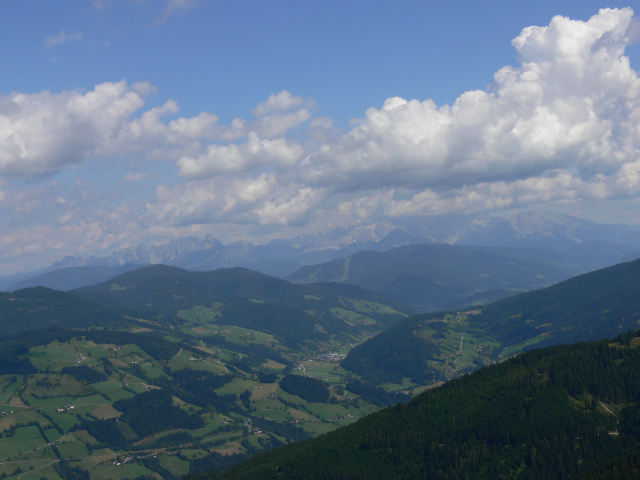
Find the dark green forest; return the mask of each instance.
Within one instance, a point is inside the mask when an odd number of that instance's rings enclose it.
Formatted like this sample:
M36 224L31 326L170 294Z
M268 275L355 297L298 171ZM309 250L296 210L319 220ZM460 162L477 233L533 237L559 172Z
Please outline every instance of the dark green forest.
M369 416L353 425L302 444L288 446L249 460L217 478L360 479L426 478L433 479L555 479L572 477L599 467L604 462L613 461L617 467L632 471L634 467L625 467L640 450L640 338L637 333L627 333L615 339L535 350L446 383L440 388L424 393L407 404L399 404Z
M330 395L329 391L322 381L313 378L294 375L285 375L280 382L280 387L285 391L311 402L327 402Z
M640 327L640 304L638 300L638 286L640 282L640 259L575 277L547 288L524 293L481 307L468 316L468 325L458 330L476 338L477 343L485 344L484 352L490 361L497 361L518 351L547 346L616 336L620 333ZM426 384L445 379L434 366L443 356L443 339L451 325L456 323L456 312L439 312L411 316L394 324L378 335L352 349L341 365L369 383L400 383L404 377L410 377L415 383ZM486 343L497 342L500 348L486 348ZM481 367L484 363L475 363L474 368Z
M545 336L538 346L597 339L640 327L640 306L638 302L638 286L640 282L640 259L578 276L539 291L534 291L508 298L484 307L481 314L474 317L474 324L503 343L514 344L534 337Z

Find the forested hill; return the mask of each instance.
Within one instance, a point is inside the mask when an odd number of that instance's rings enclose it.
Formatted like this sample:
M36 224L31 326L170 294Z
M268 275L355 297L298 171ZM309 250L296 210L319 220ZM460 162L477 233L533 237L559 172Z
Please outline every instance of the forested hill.
M281 279L243 268L225 268L212 271L188 271L164 265L153 265L123 274L99 284L73 291L94 300L125 305L129 307L175 313L176 309L189 308L195 304L207 304L221 299L240 298L267 303L281 304L293 307L307 307L311 304L317 305L326 291L326 297L353 296L367 301L384 303L398 309L407 310L407 308L380 295L354 285L297 285Z
M458 308L475 303L488 303L520 292L544 287L587 271L572 258L549 249L532 249L436 244L425 244L398 247L384 252L364 251L323 264L306 266L288 277L291 281L304 283L323 282L333 282L354 284L381 294L422 311L429 311Z
M473 317L473 325L482 329L504 344L515 344L537 337L539 346L590 340L614 336L621 332L640 327L640 260L635 260L579 276L538 291L529 292L494 303L483 308L481 314Z
M89 329L93 327L124 328L139 325L133 318L144 318L146 313L136 312L126 308L112 308L79 296L42 287L34 287L10 292L0 292L0 337L13 334L22 330L30 330L53 327L70 329L74 328Z
M625 471L615 478L637 478L640 446L640 340L637 333L626 333L613 340L604 340L532 351L449 382L416 398L409 404L401 404L368 416L352 425L305 443L288 446L249 460L216 478L229 479L412 479L417 478L440 479L554 479L574 477L585 472L592 472L605 479L613 467Z
M400 321L373 338L353 348L342 363L342 367L360 376L364 381L402 383L403 378L411 378L414 383L424 384L442 380L527 349L558 344L592 340L615 336L622 332L640 328L640 259L579 276L540 290L528 292L487 305L467 315L459 312L444 312L416 315Z
M117 305L128 308L160 313L167 316L179 316L197 306L206 306L210 319L224 325L233 325L265 332L280 337L290 346L298 346L309 340L326 339L328 335L345 333L376 332L402 318L413 311L373 292L369 292L357 286L323 285L296 285L280 279L242 268L221 269L209 272L191 272L163 265L155 265L129 272L97 285L76 290L72 293L106 305Z

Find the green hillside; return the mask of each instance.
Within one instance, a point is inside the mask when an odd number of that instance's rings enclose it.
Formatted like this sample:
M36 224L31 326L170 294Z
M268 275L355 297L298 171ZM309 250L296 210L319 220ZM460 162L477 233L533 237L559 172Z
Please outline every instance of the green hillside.
M507 345L519 344L535 338L542 345L576 342L614 336L621 332L638 328L640 323L640 260L635 260L572 278L542 290L530 292L503 300L484 307L481 314L474 317L474 325L485 330L499 341Z
M354 348L342 363L342 367L375 384L383 383L400 384L409 378L414 386L442 381L510 356L520 351L542 346L598 339L607 336L612 337L624 331L640 328L640 306L638 302L640 287L640 261L633 261L575 277L547 288L510 297L475 310L464 312L443 312L413 316L395 324L380 334Z
M378 293L421 311L429 311L456 308L475 303L486 303L524 291L544 287L582 272L572 259L550 250L428 244L399 247L385 252L366 251L323 264L304 267L287 278L292 281L304 283L333 282L353 284Z
M242 269L195 273L159 266L132 273L89 291L66 293L38 287L5 294L0 299L0 325L4 330L0 342L0 478L15 477L33 471L46 479L173 478L234 463L255 453L314 437L347 425L391 403L409 398L359 383L339 366L339 360L358 344L406 316L402 308L358 287L346 285L300 286Z
M411 479L418 478L441 479L552 479L573 477L585 471L611 468L610 461L633 462L640 450L640 338L637 333L628 333L615 339L532 351L449 382L414 399L410 404L391 407L371 415L348 427L307 442L283 448L249 460L217 478L242 479L269 478L308 479Z
M130 328L141 324L135 319L152 317L147 313L134 311L127 308L115 308L103 305L82 297L42 287L34 287L10 292L0 292L0 337L13 334L23 330L29 330L54 327L63 328L78 328L87 329L92 327L105 328Z
M454 313L441 312L412 316L393 325L383 332L353 348L341 364L343 368L354 373L366 382L377 385L384 384L389 388L399 388L410 389L447 380L489 364L494 363L496 357L501 350L501 344L481 330L471 325L473 315L467 312Z
M158 312L165 315L189 318L195 307L201 306L215 323L259 330L280 337L290 347L301 346L304 342L327 340L332 335L378 332L384 327L404 317L410 310L373 293L354 286L337 287L333 285L295 285L280 279L242 268L222 269L210 272L188 272L177 268L160 265L156 265L129 272L98 285L73 291L93 301L109 305L119 305L127 308Z

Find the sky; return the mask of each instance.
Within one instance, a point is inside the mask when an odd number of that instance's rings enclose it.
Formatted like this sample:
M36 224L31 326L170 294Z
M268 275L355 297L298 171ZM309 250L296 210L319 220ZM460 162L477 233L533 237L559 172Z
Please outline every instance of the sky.
M69 255L102 256L140 243L161 244L185 236L213 236L226 243L242 240L255 243L357 224L365 224L417 215L464 214L512 215L524 211L551 211L601 222L640 225L640 21L628 3L583 1L532 2L501 0L433 2L362 0L341 1L67 0L0 0L0 276L37 269Z

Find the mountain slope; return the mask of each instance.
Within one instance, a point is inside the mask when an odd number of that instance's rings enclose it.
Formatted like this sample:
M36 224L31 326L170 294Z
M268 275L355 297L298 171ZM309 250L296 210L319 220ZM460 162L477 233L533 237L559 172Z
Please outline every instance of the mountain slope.
M401 383L404 377L412 378L415 383L426 383L445 379L446 373L443 369L455 369L457 374L481 365L482 354L496 360L533 347L598 339L607 336L612 337L624 331L640 328L640 304L637 299L640 288L640 259L572 278L547 288L514 296L488 305L468 314L443 312L413 316L403 320L351 350L341 366L369 381ZM472 354L476 356L473 364L460 362ZM453 355L454 361L442 364ZM464 345L467 357L461 356Z
M481 299L483 294L490 299L503 298L522 291L544 287L582 272L579 266L571 259L550 250L523 249L465 246L456 246L445 244L401 246L386 252L362 252L324 264L304 267L290 276L289 280L303 283L318 282L334 282L354 284L376 292L420 310L427 311L459 307Z
M94 302L83 297L41 287L35 287L9 292L0 292L0 336L7 336L23 330L30 330L55 327L60 328L75 328L88 329L92 327L115 328L123 328L140 325L134 318L146 317L144 313L125 308L114 308Z
M635 334L625 334L613 343L609 340L536 350L447 383L414 399L410 404L391 407L367 417L350 426L305 443L289 446L249 460L217 478L241 480L246 478L331 479L405 479L414 478L447 479L473 478L480 479L508 478L517 479L567 478L640 449L640 338Z
M536 337L541 338L540 345L546 345L591 340L607 336L613 336L623 331L634 329L640 327L640 305L638 301L640 289L640 259L578 276L545 289L531 292L505 299L485 307L480 315L474 316L474 325L483 329L503 343L514 344Z
M126 272L143 267L143 265L133 264L126 264L121 266L100 266L70 267L53 270L34 277L23 280L12 285L7 288L8 291L12 291L30 287L40 286L56 290L66 291L102 282Z
M410 310L371 292L353 286L343 287L315 285L295 285L280 279L242 268L222 269L210 272L191 272L163 265L155 265L127 273L100 284L76 290L76 293L97 302L168 315L177 315L196 306L210 307L210 311L218 316L217 323L255 329L283 337L289 344L298 344L306 340L322 338L327 335L374 329L378 331L385 326L404 317ZM371 320L359 325L347 319L351 310L358 311L367 310L367 317Z

